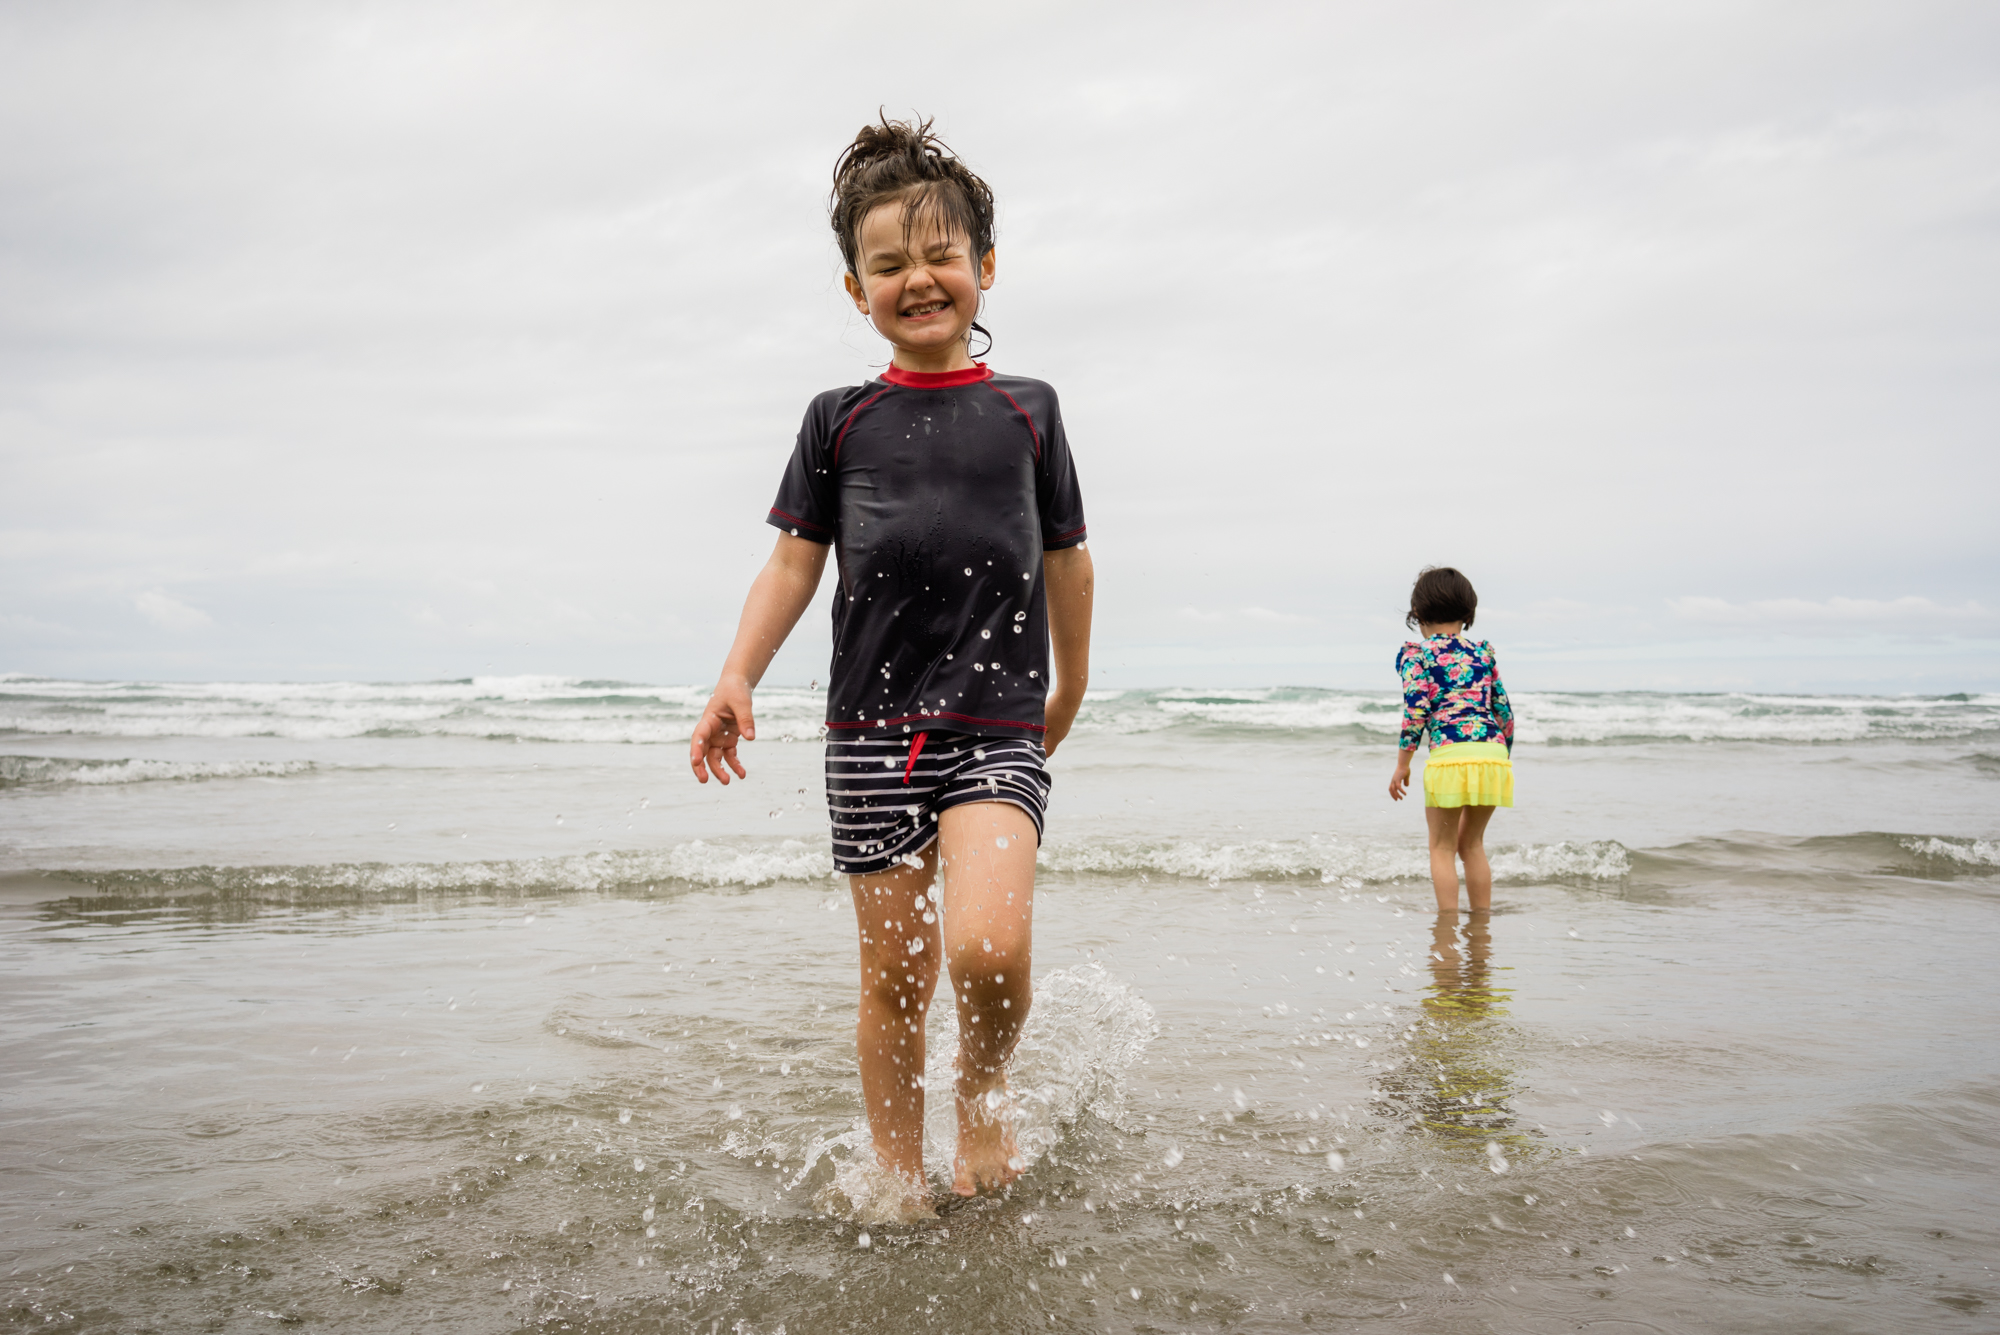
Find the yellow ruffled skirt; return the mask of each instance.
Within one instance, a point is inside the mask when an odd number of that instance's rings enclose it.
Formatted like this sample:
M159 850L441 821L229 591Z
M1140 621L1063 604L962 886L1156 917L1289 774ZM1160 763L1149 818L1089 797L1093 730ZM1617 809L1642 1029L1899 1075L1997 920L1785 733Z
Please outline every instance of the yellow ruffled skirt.
M1446 808L1479 806L1512 807L1514 791L1513 771L1507 746L1497 742L1463 742L1431 748L1422 773L1426 807Z

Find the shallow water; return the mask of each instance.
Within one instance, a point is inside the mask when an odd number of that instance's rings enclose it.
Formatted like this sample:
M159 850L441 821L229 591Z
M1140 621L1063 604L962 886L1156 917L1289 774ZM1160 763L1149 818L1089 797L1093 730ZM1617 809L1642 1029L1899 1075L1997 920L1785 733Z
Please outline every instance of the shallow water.
M1440 929L1429 908L1418 812L1387 803L1389 699L1323 693L1131 693L1099 702L1062 756L1037 908L1036 1006L1011 1078L1030 1169L1009 1200L957 1204L919 1224L871 1223L858 1174L851 909L827 870L814 743L762 746L751 785L697 790L652 738L666 691L489 685L390 729L367 699L418 688L259 688L156 689L129 732L80 685L13 682L0 776L0 958L5 1324L30 1330L254 1330L291 1322L363 1330L1281 1330L1368 1327L1485 1331L1991 1329L2000 1251L1989 1186L2000 1163L2000 994L1988 980L2000 929L1997 701L1728 701L1731 697L1523 697L1522 808L1496 820L1497 913ZM534 713L592 735L525 743L506 730ZM928 1158L941 1177L949 1127L934 1115ZM1814 717L1848 731L1816 743L1797 734ZM950 1040L933 1025L933 1088Z

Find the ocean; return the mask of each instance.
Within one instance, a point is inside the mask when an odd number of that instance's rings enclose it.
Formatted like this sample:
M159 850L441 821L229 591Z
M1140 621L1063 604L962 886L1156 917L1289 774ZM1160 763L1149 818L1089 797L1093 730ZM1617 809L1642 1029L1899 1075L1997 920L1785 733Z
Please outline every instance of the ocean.
M1517 807L1494 818L1495 913L1482 923L1433 916L1419 806L1387 800L1399 709L1396 694L1308 689L1096 691L1060 754L1038 885L1034 1005L1011 1078L1028 1170L1010 1194L899 1224L872 1206L854 1055L855 925L826 849L816 689L764 689L747 783L696 786L684 754L703 689L536 677L388 684L97 683L0 676L0 1117L1 1325L35 1331L789 1331L1991 1331L2000 1320L2000 987L2000 695L1518 694ZM933 1108L926 1159L947 1180L949 1110ZM948 1084L951 1034L932 1024L930 1086Z

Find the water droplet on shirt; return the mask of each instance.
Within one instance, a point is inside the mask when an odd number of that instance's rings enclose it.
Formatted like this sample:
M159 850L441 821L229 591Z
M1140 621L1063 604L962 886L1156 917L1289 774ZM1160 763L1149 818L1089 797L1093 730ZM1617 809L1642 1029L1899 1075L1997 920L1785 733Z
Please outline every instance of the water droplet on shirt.
M970 567L964 567L964 574L969 576L973 573L973 569Z
M990 629L982 629L980 633L982 639L990 639L992 633Z
M1014 621L1019 622L1025 620L1026 614L1024 611L1017 611L1014 616Z

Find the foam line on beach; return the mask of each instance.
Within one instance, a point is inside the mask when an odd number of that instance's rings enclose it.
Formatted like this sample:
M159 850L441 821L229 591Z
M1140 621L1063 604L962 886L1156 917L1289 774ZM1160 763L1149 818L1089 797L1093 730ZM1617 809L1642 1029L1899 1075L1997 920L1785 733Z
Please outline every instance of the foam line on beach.
M461 895L638 895L837 881L825 845L788 839L762 843L725 844L698 840L663 850L610 852L551 858L428 863L339 863L291 866L211 866L103 871L46 871L40 884L74 884L78 899L104 906L153 902L323 905ZM1422 880L1429 874L1422 846L1374 845L1342 840L1224 842L1099 840L1045 845L1039 861L1047 873L1124 882L1157 876L1222 884L1270 880L1349 886ZM1496 876L1507 881L1615 881L1630 873L1629 851L1613 841L1507 846L1492 854Z

